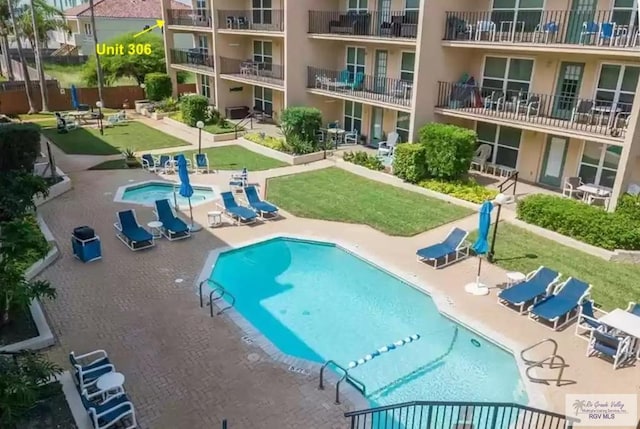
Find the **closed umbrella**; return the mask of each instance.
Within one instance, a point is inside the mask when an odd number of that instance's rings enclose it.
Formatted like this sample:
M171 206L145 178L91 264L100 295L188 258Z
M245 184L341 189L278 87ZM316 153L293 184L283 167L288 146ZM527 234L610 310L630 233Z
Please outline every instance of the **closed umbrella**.
M190 228L193 232L197 230L194 224L192 207L191 202L191 198L194 192L192 187L190 181L186 158L182 154L177 156L178 175L181 183L180 185L179 194L181 196L188 199L190 214L191 224Z
M465 286L466 291L475 295L487 295L489 292L488 287L480 282L482 260L482 256L487 254L489 250L488 238L491 222L491 213L493 209L493 203L489 201L485 201L482 205L479 212L479 218L478 237L472 248L478 256L479 261L476 279L475 283L470 283Z

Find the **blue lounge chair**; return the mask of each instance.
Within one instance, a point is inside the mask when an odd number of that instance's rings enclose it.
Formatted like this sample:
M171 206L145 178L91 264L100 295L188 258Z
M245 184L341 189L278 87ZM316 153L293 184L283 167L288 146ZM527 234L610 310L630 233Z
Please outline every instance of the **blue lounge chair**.
M640 304L638 304L634 302L629 302L629 304L626 310L626 311L631 313L635 315L640 317Z
M589 336L585 336L585 334L590 334L594 329L598 329L600 328L606 332L609 328L598 321L598 314L603 315L608 313L596 307L593 300L585 300L581 305L576 326L575 335L584 339L589 340Z
M186 223L176 216L170 204L168 199L155 200L155 213L158 221L162 223L161 231L164 236L171 241L187 238L191 237L191 233L189 227Z
M266 214L270 219L277 218L279 215L279 209L274 205L266 201L261 200L259 195L255 186L247 186L244 190L247 201L250 207L256 211L264 219Z
M258 217L255 211L247 207L238 205L234 197L232 192L221 192L222 205L219 205L224 211L227 216L231 217L235 221L237 226L241 223L252 223L256 221Z
M631 338L627 336L618 337L606 332L601 329L595 329L591 331L591 335L587 352L587 356L592 356L596 354L607 357L614 359L613 360L614 369L634 356L631 349Z
M498 295L498 303L508 307L516 307L521 315L525 313L527 308L533 303L534 304L546 295L551 293L552 289L560 279L561 274L541 265L538 269L527 274L524 281L501 291Z
M151 154L143 154L141 158L141 163L142 167L150 172L154 172L156 170L157 164L156 160L154 158Z
M114 223L114 226L117 231L116 236L128 247L132 250L135 251L153 247L155 243L153 235L138 224L134 210L130 209L130 210L121 211L117 213L118 222Z
M106 373L113 372L115 369L104 350L98 350L84 354L76 356L74 352L69 353L69 360L74 370L74 378L79 392L85 389L90 388L96 383L98 378Z
M98 405L88 401L83 396L83 404L86 408L89 404L88 412L94 429L105 429L113 427L118 424L117 428L129 429L133 429L137 428L137 423L135 415L135 409L126 394L119 394L108 399L103 403Z
M442 268L469 256L469 247L465 240L469 233L459 228L453 228L443 242L432 245L418 250L416 253L418 261L423 262L433 262L433 268Z
M207 154L203 153L197 153L193 155L195 168L195 172L198 173L209 173L210 169L209 162Z
M529 318L536 320L544 320L553 324L553 329L557 330L567 324L578 316L577 310L588 296L592 286L575 278L570 277L563 283L557 286L553 294L549 295L529 308ZM564 317L564 322L559 325L559 321Z

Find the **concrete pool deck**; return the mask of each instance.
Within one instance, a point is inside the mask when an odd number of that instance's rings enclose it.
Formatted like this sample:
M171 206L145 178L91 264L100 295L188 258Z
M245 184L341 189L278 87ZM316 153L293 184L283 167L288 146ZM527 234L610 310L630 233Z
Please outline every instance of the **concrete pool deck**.
M453 225L449 224L410 238L391 237L366 226L297 218L286 213L281 220L248 226L227 226L199 231L192 239L175 242L160 240L155 249L132 253L115 238L112 227L117 210L135 208L140 222L144 224L154 218L151 208L113 202L113 195L118 187L140 181L158 179L157 175L137 170L111 171L85 171L71 173L75 189L44 205L39 209L60 245L61 258L41 275L58 289L58 299L43 304L59 344L49 352L56 362L67 368L69 351L83 352L101 348L108 351L118 370L126 376L125 386L134 402L142 428L218 428L222 419L228 419L230 428L347 428L348 424L342 413L351 408L351 404L333 405L333 389L317 390L318 376L293 373L275 363L259 347L242 340L243 334L225 315L210 318L207 308L200 308L194 286L210 251L279 235L299 236L347 244L365 257L407 277L413 284L426 285L432 294L442 296L454 315L463 315L466 323L482 332L497 332L518 355L519 351L545 338L552 338L560 342L559 352L569 365L563 378L577 382L562 387L527 384L529 388L540 392L548 410L564 413L564 395L568 393L638 393L640 378L637 365L614 371L609 361L585 357L587 342L573 335L573 326L562 332L555 332L497 304L495 288L489 296L472 296L464 292L464 285L475 279L477 260L472 258L441 270L434 270L415 260L415 249L441 240ZM67 242L72 229L80 225L91 225L102 238L103 261L84 265L73 258ZM264 183L265 178L332 166L331 161L250 173L250 182ZM490 286L506 282L506 271L487 263L483 268L482 281ZM192 177L193 182L226 188L230 171ZM195 220L205 226L207 211L217 210L212 202L193 209ZM453 224L471 230L477 226L477 215L472 215ZM541 347L529 357L542 359L548 355L548 349Z

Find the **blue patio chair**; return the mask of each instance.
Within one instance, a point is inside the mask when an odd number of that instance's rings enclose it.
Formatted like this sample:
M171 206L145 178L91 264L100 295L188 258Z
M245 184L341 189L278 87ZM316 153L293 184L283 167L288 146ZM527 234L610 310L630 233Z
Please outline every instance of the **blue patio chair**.
M155 200L155 213L158 221L163 223L160 229L162 233L168 240L172 241L191 237L191 233L189 227L186 223L176 216L170 204L168 199Z
M459 228L453 228L449 233L443 242L432 245L418 250L416 253L418 261L423 262L433 262L433 268L442 268L469 256L469 247L465 240L469 233Z
M230 178L229 185L230 189L235 192L242 192L245 187L248 186L248 171L246 167L239 173L233 173Z
M607 326L598 321L598 317L597 314L604 315L608 313L596 307L593 300L585 300L581 305L576 326L575 335L584 339L589 340L589 337L584 334L590 334L593 329L603 328L605 332L608 330Z
M590 41L592 37L599 35L600 29L600 25L596 22L590 21L592 22L583 22L579 42L579 43L583 45L586 37Z
M81 392L80 395L82 403L87 412L93 407L98 415L121 404L130 400L122 387L116 389L108 391L110 392L100 391L90 392L86 389Z
M74 370L74 379L79 392L85 389L93 387L99 377L115 370L104 350L97 350L88 353L76 356L74 351L69 353L69 360Z
M252 223L258 220L256 212L248 207L238 205L232 192L221 192L222 205L218 204L224 211L226 215L235 220L236 225L243 223Z
M345 69L341 71L339 75L338 82L345 84L351 84L351 77L352 73L347 69Z
M526 308L551 292L552 288L556 285L562 274L541 265L538 269L527 274L524 281L501 291L498 295L498 303L510 308L514 307L517 308L520 314L526 313Z
M564 282L558 285L553 294L549 295L529 308L529 317L534 320L551 322L554 330L558 330L573 320L578 317L577 310L588 296L592 286L575 278L571 277ZM558 324L563 317L565 322Z
M155 158L150 154L143 154L141 157L141 163L142 167L150 172L154 172L155 171L158 164Z
M266 201L261 200L259 195L255 186L247 186L244 190L247 201L250 207L258 213L264 219L266 214L270 219L275 218L279 216L279 209L274 205Z
M555 37L559 31L559 26L555 21L551 21L543 24L538 24L534 31L534 36L539 34L543 36L544 43L548 43L551 35L553 37L552 41L555 41Z
M629 304L626 310L626 311L631 313L635 315L640 317L640 304L638 304L634 302L629 302Z
M631 349L631 338L627 336L618 337L598 329L591 330L591 335L587 352L588 357L598 354L598 355L607 357L613 359L613 365L615 370L621 364L625 362L633 356Z
M162 170L164 173L168 173L172 168L171 159L172 158L167 155L162 155L159 157L158 164L158 168Z
M127 396L119 396L106 402L104 407L91 407L88 410L94 429L105 429L113 427L117 424L119 428L126 429L133 429L137 428L137 423L135 415L135 410L133 404L129 401L122 401Z
M612 40L613 42L614 34L615 24L611 22L605 22L600 24L599 40L598 41L599 45L603 45L605 42L611 44Z
M138 224L135 212L132 208L128 210L117 212L118 222L114 223L114 227L117 231L116 235L131 251L137 251L155 246L154 236Z
M197 153L193 155L195 168L195 172L198 173L209 173L210 169L209 162L207 154L203 153Z

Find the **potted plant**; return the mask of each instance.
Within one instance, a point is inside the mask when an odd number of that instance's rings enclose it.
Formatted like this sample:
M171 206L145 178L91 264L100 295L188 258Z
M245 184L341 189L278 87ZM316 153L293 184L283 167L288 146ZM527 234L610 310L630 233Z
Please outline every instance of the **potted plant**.
M136 168L139 166L139 162L135 154L135 150L131 148L128 148L123 151L123 155L125 162L126 166L130 168Z

